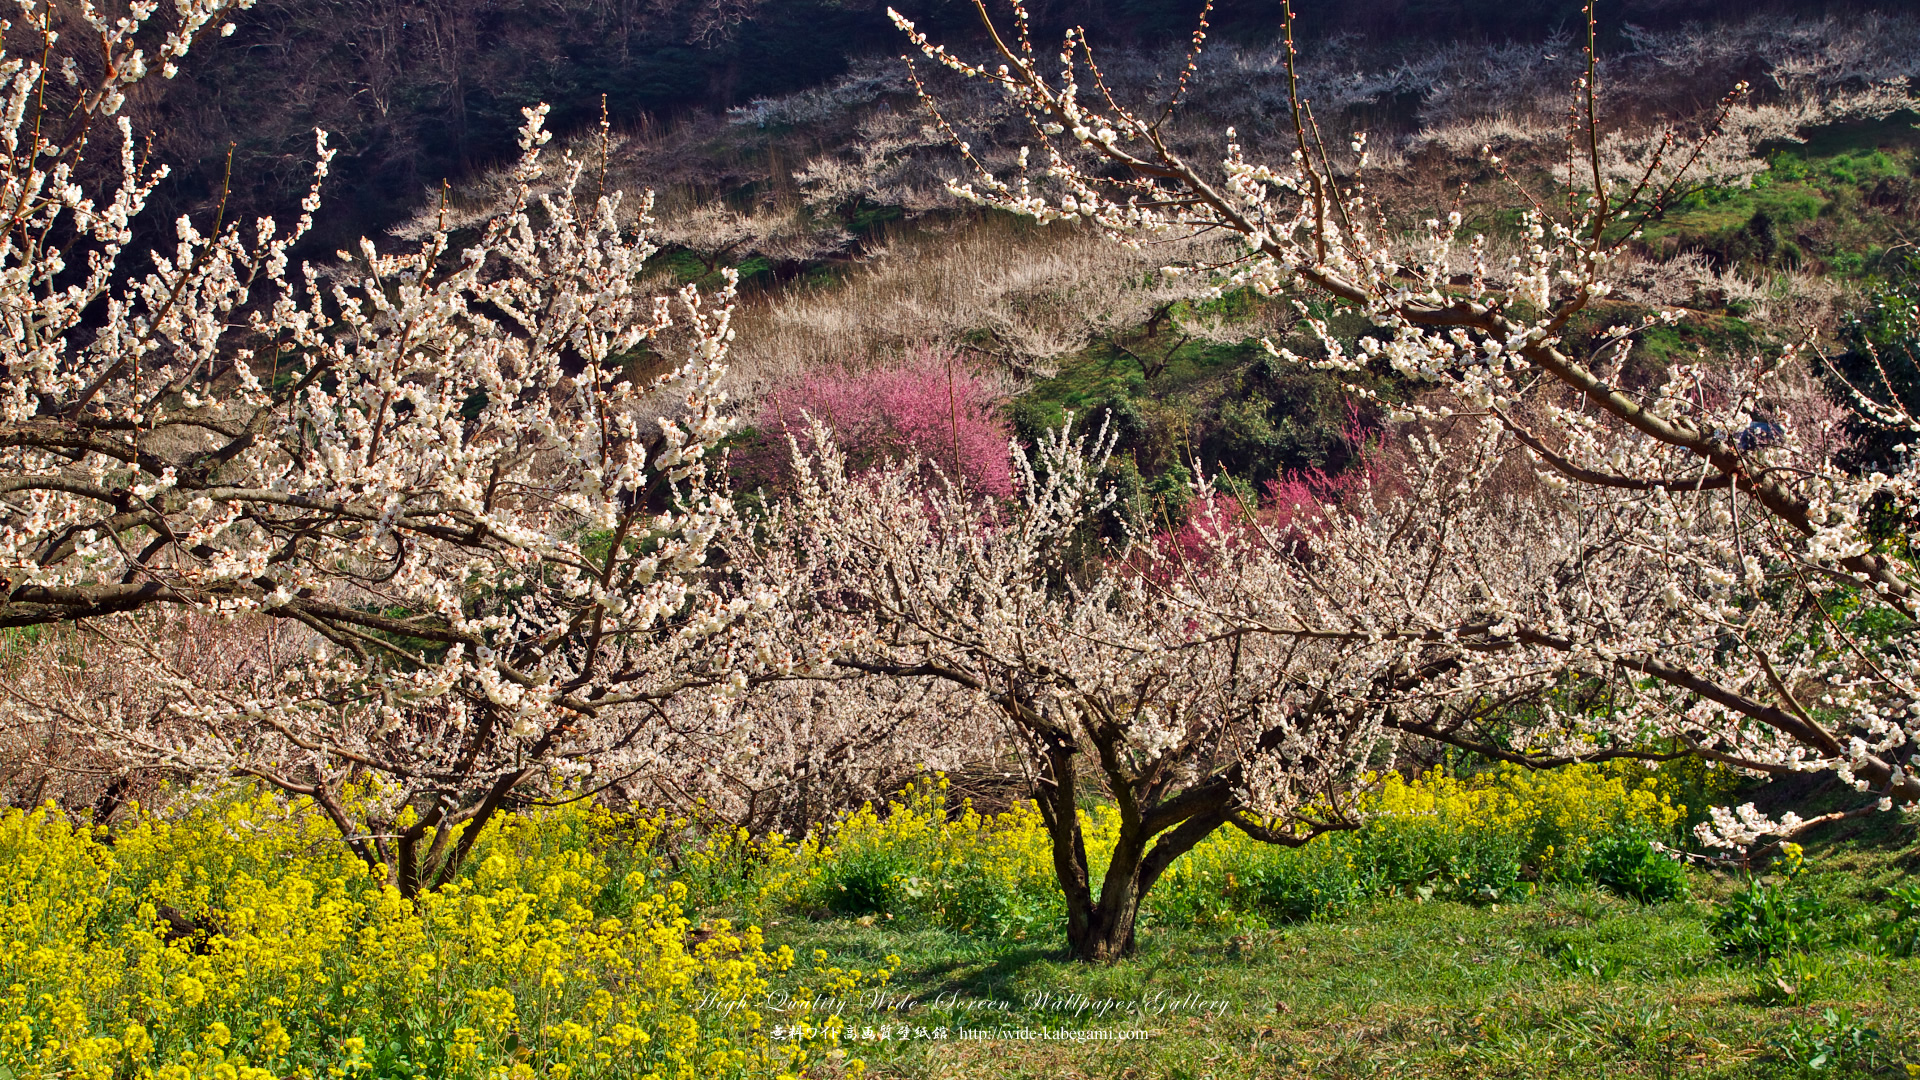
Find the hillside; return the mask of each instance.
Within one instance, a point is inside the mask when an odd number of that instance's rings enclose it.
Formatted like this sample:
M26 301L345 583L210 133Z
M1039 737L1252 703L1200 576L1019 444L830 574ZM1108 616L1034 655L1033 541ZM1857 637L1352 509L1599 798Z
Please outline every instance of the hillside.
M556 131L583 132L598 119L603 95L617 126L634 131L718 116L728 109L831 84L865 65L893 61L901 48L880 0L535 0L420 2L265 0L235 17L236 33L194 51L178 79L145 90L136 101L135 130L177 174L162 191L164 221L188 210L210 212L225 188L229 206L244 214L282 212L302 195L316 125L331 132L341 155L313 251L323 253L401 219L444 179L458 183L511 158L520 108L544 101L553 106ZM1370 0L1302 6L1302 32L1316 40L1493 42L1543 40L1577 22L1579 5L1569 0L1492 3L1485 0ZM1200 7L1189 0L1050 0L1030 6L1045 34L1085 24L1100 43L1158 47L1185 38ZM1757 5L1715 0L1625 0L1606 14L1611 25L1662 28L1762 13L1806 18L1905 7L1894 0L1773 0ZM1228 0L1215 6L1214 25L1229 40L1266 45L1277 31L1267 4ZM977 18L966 0L929 0L911 13L927 28L958 44L978 38Z
M1374 421L1324 376L1274 366L1254 339L1305 348L1291 303L1238 294L1210 300L1204 277L1163 278L1160 265L1218 262L1231 248L1204 238L1130 251L1070 225L1038 226L964 207L945 188L962 169L946 134L932 126L900 61L862 60L822 86L659 127L581 137L574 153L603 164L608 188L656 188L663 277L712 284L722 266L737 270L750 293L733 375L745 400L815 368L872 365L913 346L944 346L1011 381L1007 420L1028 441L1067 412L1114 417L1137 475L1128 490L1175 492L1195 470L1230 474L1252 486L1349 465ZM1812 329L1832 335L1860 289L1899 271L1920 206L1911 82L1920 74L1920 26L1908 15L1867 13L1843 18L1757 15L1663 30L1628 24L1599 67L1610 167L1629 178L1644 163L1639 148L1669 128L1685 140L1713 121L1715 101L1743 79L1752 85L1692 170L1690 186L1645 229L1621 275L1627 287L1574 330L1591 335L1653 307L1679 306L1690 314L1678 325L1650 333L1625 363L1630 384L1696 348L1724 356ZM1424 43L1336 35L1304 44L1300 82L1332 144L1366 130L1373 162L1364 182L1387 220L1410 230L1422 219L1460 211L1465 232L1486 232L1496 267L1519 245L1513 184L1549 192L1564 183L1565 97L1580 57L1563 35L1533 41ZM1254 159L1286 146L1285 71L1277 46L1229 41L1203 55L1169 135L1185 155L1211 161L1228 127ZM944 121L993 168L1010 164L1022 131L1004 103L938 71L925 74ZM1119 100L1155 101L1182 54L1139 45L1103 53L1103 76ZM474 221L497 205L502 189L485 180L453 189L456 213ZM397 234L417 236L439 218L427 210ZM1388 400L1409 391L1387 378L1375 386ZM1365 329L1349 315L1338 327L1350 339Z

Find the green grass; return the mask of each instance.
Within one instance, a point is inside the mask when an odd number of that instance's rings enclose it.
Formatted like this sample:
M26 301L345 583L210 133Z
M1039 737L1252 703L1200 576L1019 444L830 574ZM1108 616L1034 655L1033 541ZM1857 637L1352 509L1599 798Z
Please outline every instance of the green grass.
M1069 1029L1147 1028L1153 1035L1143 1043L1043 1040L855 1040L849 1047L880 1077L1237 1077L1682 1075L1798 1076L1777 1045L1821 1028L1823 1008L1837 1004L1886 1038L1877 1072L1865 1062L1829 1075L1890 1075L1896 1060L1920 1062L1920 962L1839 949L1821 955L1836 972L1831 994L1797 1006L1767 1006L1755 995L1752 964L1721 957L1703 927L1704 903L1645 907L1592 892L1564 892L1518 906L1478 908L1446 903L1384 902L1342 921L1239 935L1161 927L1145 935L1139 956L1104 969L1075 965L1044 944L988 941L930 930L896 932L848 921L788 922L770 928L770 939L805 955L818 947L840 966L880 966L889 952L902 958L888 996L923 1003L903 1013L886 1013L857 998L845 1012L851 1028L904 1023L926 1028ZM1122 1015L1074 1015L1080 999L1145 1004ZM1043 994L1070 1002L1063 1010L1044 1005Z
M1747 224L1757 212L1764 212L1779 226L1813 220L1830 201L1825 191L1811 184L1770 179L1771 174L1762 174L1749 189L1709 189L1690 196L1660 224L1645 230L1649 240L1676 233L1705 236L1739 229Z
M1261 312L1283 303L1243 289L1198 305L1174 304L1170 319L1113 335L1057 360L1054 376L1035 381L1010 408L1017 429L1027 439L1062 423L1068 411L1095 424L1110 405L1131 411L1131 433L1122 431L1121 454L1150 479L1173 477L1183 488L1197 459L1209 471L1259 484L1288 469L1339 467L1337 448L1350 422L1349 397L1337 376L1271 360L1257 336L1226 343L1194 340L1178 329L1179 319L1211 314L1254 325ZM1361 315L1343 309L1325 312L1335 333L1351 348L1358 336L1373 330ZM1309 356L1319 354L1319 342L1298 331L1274 335L1277 342ZM1396 380L1362 378L1391 401L1405 392Z
M1693 871L1694 899L1649 907L1583 887L1549 889L1524 904L1478 906L1400 899L1376 902L1338 919L1256 930L1147 926L1137 956L1105 968L1066 961L1057 941L1018 934L991 938L891 925L886 918L814 920L786 913L767 922L769 943L790 945L803 960L818 949L836 966L872 969L899 957L883 1001L859 995L845 1003L849 1054L867 1061L870 1076L889 1078L1043 1077L1212 1078L1691 1076L1772 1078L1806 1076L1901 1077L1920 1074L1920 958L1893 957L1847 929L1875 911L1888 886L1914 880L1913 824L1878 814L1809 847L1815 868L1802 883L1821 899L1831 939L1793 963L1810 976L1788 1004L1768 992L1763 962L1722 953L1707 928L1714 909L1741 885L1727 874ZM883 1024L948 1030L948 1037L860 1038ZM1147 1031L1142 1041L1086 1040L1086 1032ZM1081 1039L1014 1037L1020 1032L1075 1032ZM987 1039L960 1041L959 1027L993 1032Z
M1644 230L1644 239L1659 250L1706 250L1722 262L1808 268L1851 280L1882 273L1885 253L1905 244L1905 222L1912 214L1911 200L1920 172L1920 132L1915 128L1916 113L1902 112L1880 121L1835 125L1808 132L1805 142L1781 145L1769 155L1769 168L1747 188L1710 188L1689 194Z
M1107 340L1060 359L1056 376L1037 382L1025 398L1055 415L1067 408L1083 414L1114 395L1168 397L1191 393L1208 382L1224 377L1263 355L1256 341L1222 344L1190 341L1180 345L1182 334L1163 330L1157 339L1125 342L1132 355ZM1165 364L1150 384L1139 358Z

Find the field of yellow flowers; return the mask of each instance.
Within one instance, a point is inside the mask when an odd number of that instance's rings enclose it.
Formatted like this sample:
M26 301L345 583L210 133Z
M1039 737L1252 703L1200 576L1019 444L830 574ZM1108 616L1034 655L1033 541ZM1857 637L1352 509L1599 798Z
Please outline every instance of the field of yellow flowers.
M462 880L410 902L346 851L325 819L304 804L259 795L206 805L178 816L145 815L107 837L44 809L0 817L0 1072L21 1080L57 1077L265 1080L270 1077L656 1077L665 1080L798 1074L821 1062L853 1076L860 1068L835 1048L837 1019L810 1015L805 996L886 979L885 971L847 972L822 967L788 1006L801 1039L770 1040L766 1018L749 1006L796 961L790 949L767 947L760 929L688 919L684 885L662 881L646 854L665 819L621 817L584 803L508 820L479 841Z
M1220 829L1175 864L1147 900L1147 922L1247 928L1336 915L1365 900L1397 895L1479 902L1519 901L1546 883L1590 880L1649 899L1670 899L1686 891L1685 871L1653 845L1674 840L1685 810L1659 776L1628 769L1581 766L1549 773L1504 767L1464 780L1434 772L1410 781L1389 773L1371 801L1371 820L1358 832L1329 835L1302 849L1273 848L1232 829ZM841 820L833 830L798 843L762 848L760 898L820 914L906 919L958 931L1036 933L1064 918L1053 879L1048 838L1036 807L1022 803L993 818L948 802L946 780L935 778L910 787L886 807L869 806ZM1095 878L1103 871L1119 828L1114 807L1097 803L1082 810Z
M814 836L757 838L662 813L618 813L586 800L509 816L480 836L457 882L409 900L349 853L322 815L303 803L247 792L185 800L169 813L141 812L109 831L72 822L52 807L0 816L0 1078L135 1077L263 1080L268 1077L637 1078L860 1076L872 1054L850 1028L845 1003L884 989L902 966L884 934L938 933L946 940L1047 948L1060 936L1061 915L1044 827L1030 803L990 816L950 802L945 779L930 776L884 805L863 808ZM1149 899L1148 931L1243 935L1336 921L1379 902L1442 903L1448 909L1523 905L1542 890L1574 885L1654 903L1685 898L1690 875L1655 846L1675 840L1686 811L1668 777L1587 765L1543 774L1503 768L1471 776L1384 777L1365 828L1295 849L1272 848L1223 830L1178 862ZM853 950L867 959L834 963L813 925L881 936ZM1084 807L1097 873L1117 824L1110 806ZM812 963L767 937L784 923Z

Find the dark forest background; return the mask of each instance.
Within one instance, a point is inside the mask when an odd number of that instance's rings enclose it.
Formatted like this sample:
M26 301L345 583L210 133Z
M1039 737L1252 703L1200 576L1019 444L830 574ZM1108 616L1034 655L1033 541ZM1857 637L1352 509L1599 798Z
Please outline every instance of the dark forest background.
M215 203L231 163L230 214L286 213L309 184L315 126L329 131L337 157L312 250L329 251L361 235L377 235L412 211L442 179L459 181L512 155L522 107L545 100L553 107L548 126L562 135L598 121L603 93L614 125L626 129L669 123L689 110L718 110L832 81L857 57L898 54L904 42L884 14L889 0L267 0L236 19L236 34L195 48L177 79L137 106L134 123L175 171L149 221L164 222ZM1300 34L1316 40L1354 33L1378 41L1417 39L1535 39L1581 26L1581 0L1296 0ZM1173 44L1192 31L1201 0L1033 0L1029 7L1044 41L1081 24L1099 44ZM1615 0L1600 9L1609 33L1774 11L1803 16L1907 7L1891 0ZM1257 44L1272 40L1279 28L1279 0L1221 0L1213 13L1214 36ZM890 0L936 39L960 45L979 35L972 0Z

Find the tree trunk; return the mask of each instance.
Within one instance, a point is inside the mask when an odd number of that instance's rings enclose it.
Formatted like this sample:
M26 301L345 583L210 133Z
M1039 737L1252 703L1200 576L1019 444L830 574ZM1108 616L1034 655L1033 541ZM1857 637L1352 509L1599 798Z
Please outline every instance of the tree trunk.
M1146 844L1152 837L1132 822L1124 823L1096 901L1092 891L1084 838L1076 810L1072 751L1048 754L1053 783L1036 792L1052 843L1055 868L1067 907L1069 952L1074 959L1092 963L1110 963L1131 953L1135 945L1135 927L1140 901L1158 873L1153 860L1146 857Z
M1073 959L1083 962L1104 964L1116 961L1132 953L1135 947L1135 926L1138 909L1137 891L1127 903L1111 909L1102 904L1095 904L1082 924L1076 937L1070 924L1069 937L1069 951Z
M1075 960L1092 963L1110 963L1131 954L1136 944L1135 930L1141 902L1150 883L1143 880L1144 856L1147 837L1136 830L1123 828L1111 862L1101 884L1099 901L1087 904L1083 919L1069 919L1069 950Z
M1136 925L1142 901L1172 862L1228 821L1230 793L1223 786L1218 797L1194 804L1192 812L1158 833L1149 828L1138 812L1124 813L1111 861L1101 882L1097 901L1092 891L1083 835L1075 808L1072 748L1050 750L1047 756L1050 775L1034 792L1052 842L1056 875L1064 895L1068 918L1067 934L1071 958L1087 963L1110 963L1133 953L1136 943Z

